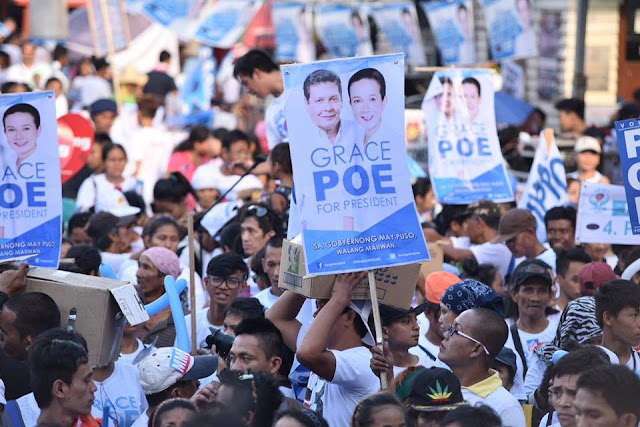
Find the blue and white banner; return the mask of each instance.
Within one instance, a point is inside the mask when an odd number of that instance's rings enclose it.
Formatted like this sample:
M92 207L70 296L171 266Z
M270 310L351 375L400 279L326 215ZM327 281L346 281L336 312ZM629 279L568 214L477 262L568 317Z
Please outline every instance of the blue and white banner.
M491 69L450 69L436 72L431 80L422 104L427 133L429 173L437 199L444 204L467 204L480 200L489 200L498 203L512 201L514 198L497 135L494 111L494 94Z
M275 1L272 6L272 17L275 30L276 44L275 56L279 61L292 62L310 62L316 59L316 51L313 30L312 9L310 4Z
M314 27L319 38L324 46L332 56L336 58L373 55L373 48L371 43L369 26L366 13L364 13L358 8L342 5L318 5L314 7Z
M544 130L540 136L533 163L531 167L525 189L518 202L518 207L532 212L536 219L538 240L545 243L547 239L544 217L547 211L554 207L568 204L568 196L564 164L554 137L547 140Z
M110 36L112 39L113 47L116 52L125 49L128 45L128 24L126 12L124 8L124 4L119 0L105 0L104 3L100 0L89 0L87 3L87 8L90 24L93 29L92 34L94 38L93 42L96 51L96 55L107 55L109 51L108 41ZM109 20L109 26L111 34L107 36L107 26L104 21Z
M211 110L211 100L215 94L216 61L211 48L207 47L201 47L198 52L198 56L187 59L184 68L185 80L180 89L179 94L180 99L187 108L186 114L198 112L207 111Z
M319 62L301 65L286 65L282 67L285 87L285 109L289 131L295 186L295 195L302 231L308 274L315 275L367 270L419 262L430 258L413 199L407 162L404 125L404 62L402 54L389 55Z
M488 35L492 56L495 61L531 57L537 55L537 39L534 27L531 0L480 0L484 9Z
M181 40L186 41L190 41L193 37L203 15L206 13L208 0L149 0L144 3L142 8L150 17L162 25L175 31Z
M579 202L575 237L576 243L603 243L629 245L640 245L640 235L633 235L624 186L597 184L583 182L582 184Z
M421 66L426 64L426 59L422 39L421 31L419 26L414 3L403 3L374 6L371 11L377 25L386 41L390 47L392 52L404 52L406 56L406 61L413 66ZM381 44L379 35L378 47Z
M202 43L214 47L228 49L234 45L246 30L251 21L262 5L263 0L218 0L209 10L195 34L195 38Z
M476 63L473 0L459 0L453 1L439 0L420 3L425 11L442 57L444 65L471 65Z
M29 260L30 264L54 269L58 267L60 251L62 223L62 204L60 159L58 149L58 137L55 107L55 93L51 91L19 94L0 95L0 111L3 121L2 135L0 137L0 170L2 174L0 182L0 260L34 254L39 255Z
M619 152L624 181L624 185L629 211L629 213L633 234L640 234L640 161L639 155L640 143L640 120L636 119L629 119L615 122L615 126L618 143Z

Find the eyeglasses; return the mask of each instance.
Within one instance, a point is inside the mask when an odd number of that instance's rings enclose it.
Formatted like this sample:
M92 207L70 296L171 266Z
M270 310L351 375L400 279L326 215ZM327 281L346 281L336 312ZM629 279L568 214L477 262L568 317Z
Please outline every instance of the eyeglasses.
M255 216L259 217L263 217L268 214L267 213L267 208L264 207L259 205L252 205L248 207L247 212L248 213L255 214Z
M232 277L228 277L224 278L216 276L207 276L206 279L209 283L216 287L221 286L224 281L229 289L234 289L238 288L241 284L245 282L245 280Z
M490 355L490 353L484 344L472 337L459 330L458 330L452 325L451 324L445 333L445 335L446 335L450 337L454 334L457 334L481 346L486 354L486 355Z

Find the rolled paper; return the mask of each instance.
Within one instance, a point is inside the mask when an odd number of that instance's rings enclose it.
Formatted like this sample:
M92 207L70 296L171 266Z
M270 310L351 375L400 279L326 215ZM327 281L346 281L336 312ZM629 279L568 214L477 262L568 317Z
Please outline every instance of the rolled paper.
M176 337L177 347L187 353L191 351L184 314L179 296L179 292L177 291L175 279L171 276L167 275L164 280L165 291L168 296L175 328L176 332Z
M153 316L164 309L170 304L169 297L167 293L165 293L156 300L144 306L149 316ZM179 296L187 286L187 282L184 278L180 278L175 284L175 288Z

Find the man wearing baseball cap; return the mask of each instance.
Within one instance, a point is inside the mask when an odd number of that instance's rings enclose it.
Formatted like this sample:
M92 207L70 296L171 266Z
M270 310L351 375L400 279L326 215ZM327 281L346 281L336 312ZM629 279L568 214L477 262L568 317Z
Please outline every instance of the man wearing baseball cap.
M140 382L145 393L149 407L146 413L142 414L131 427L147 426L150 416L163 401L173 398L181 398L190 399L197 391L199 379L208 377L216 371L218 364L218 357L210 355L202 356L192 356L176 347L162 347L154 350L137 365L140 376Z
M469 249L458 249L451 245L443 245L445 258L458 262L471 258L475 259L480 264L490 264L496 267L504 278L514 267L514 260L504 242L494 243L493 240L497 237L501 214L499 206L494 202L483 200L471 204L466 211L463 225L472 245Z
M581 296L594 296L597 290L603 284L610 281L619 279L608 264L603 262L591 262L583 266L578 274L578 278Z
M522 257L529 259L538 259L543 261L550 266L555 274L556 264L556 255L553 249L545 247L539 240L536 234L536 230L537 226L535 217L530 211L523 209L513 209L505 213L500 220L498 231L498 236L493 239L491 243L506 243L507 248L509 249L516 259Z
M610 180L605 176L600 173L597 169L601 160L601 146L599 141L595 138L591 136L582 136L575 141L574 152L578 170L567 174L567 178L571 178L590 183L610 184Z

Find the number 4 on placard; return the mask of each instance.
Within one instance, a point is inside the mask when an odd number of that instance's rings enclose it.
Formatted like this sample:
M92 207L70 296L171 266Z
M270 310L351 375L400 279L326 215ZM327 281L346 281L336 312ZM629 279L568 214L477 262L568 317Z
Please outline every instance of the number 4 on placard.
M612 220L610 220L605 226L603 229L608 235L611 235L613 231L612 228Z

